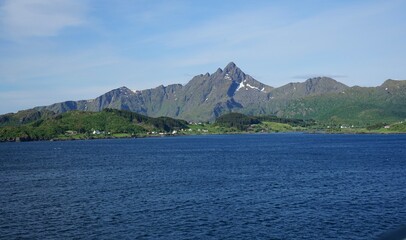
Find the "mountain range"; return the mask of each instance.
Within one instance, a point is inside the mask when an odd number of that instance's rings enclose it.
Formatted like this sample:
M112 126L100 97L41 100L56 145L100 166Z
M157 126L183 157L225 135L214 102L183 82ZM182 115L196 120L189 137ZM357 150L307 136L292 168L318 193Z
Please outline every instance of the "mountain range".
M406 119L406 80L387 80L379 87L350 87L328 77L322 77L310 78L304 82L287 84L281 87L275 88L262 83L245 73L232 62L223 69L219 68L212 74L207 73L195 76L186 85L176 84L139 91L133 91L126 87L121 87L110 91L94 99L75 101L68 101L21 111L0 116L0 125L11 125L17 123L25 123L45 117L75 110L99 112L106 108L126 110L152 117L166 116L191 121L212 121L223 114L230 112L238 112L250 115L275 115L279 117L304 118L310 118L321 121L347 123L351 124L360 123L392 122Z

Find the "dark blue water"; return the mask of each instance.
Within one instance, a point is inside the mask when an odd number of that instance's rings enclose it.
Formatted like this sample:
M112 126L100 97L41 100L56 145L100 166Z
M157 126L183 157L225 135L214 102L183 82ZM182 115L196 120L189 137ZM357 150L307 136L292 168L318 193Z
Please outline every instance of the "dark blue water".
M322 135L300 134L271 134L263 135L206 136L192 137L56 142L0 143L0 238L5 239L27 238L32 239L137 239L373 239L383 233L406 223L406 135Z

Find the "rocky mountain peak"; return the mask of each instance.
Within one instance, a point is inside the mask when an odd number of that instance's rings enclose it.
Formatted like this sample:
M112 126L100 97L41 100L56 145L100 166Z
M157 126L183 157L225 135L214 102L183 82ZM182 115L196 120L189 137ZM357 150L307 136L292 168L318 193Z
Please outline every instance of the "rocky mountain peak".
M382 87L398 87L403 85L404 87L406 84L404 80L397 80L389 79L385 81L381 86Z
M219 67L215 73L216 74L222 74L223 72L224 71L220 68Z
M313 77L306 80L306 82L310 82L317 83L322 81L327 82L337 82L337 81L329 77L324 76L321 76L317 77Z
M223 72L228 79L235 81L238 83L239 83L245 79L246 78L246 74L239 68L238 68L234 62L231 62L225 67Z
M228 72L233 70L237 68L238 68L234 62L231 62L228 64L227 65L224 69L225 72Z
M113 95L128 94L133 94L134 92L128 88L124 86L116 89L114 89L106 93L107 94Z
M323 76L321 77L317 77L311 78L305 81L306 90L307 94L314 93L338 92L344 90L348 88L349 87L329 77L325 77Z
M349 87L344 84L339 82L332 78L328 77L313 77L315 78L310 78L305 81L306 85L338 85L347 87Z

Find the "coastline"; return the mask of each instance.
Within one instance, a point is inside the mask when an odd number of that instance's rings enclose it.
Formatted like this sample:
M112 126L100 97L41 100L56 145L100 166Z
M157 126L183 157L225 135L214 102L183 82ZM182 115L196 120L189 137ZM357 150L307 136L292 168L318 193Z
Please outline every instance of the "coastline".
M253 134L257 135L266 134L323 134L330 135L334 134L339 135L401 135L406 134L406 132L396 132L364 131L343 132L341 131L282 131L260 132L252 132L247 131L243 132L227 132L205 133L177 134L171 134L157 135L159 134L151 135L135 135L125 134L121 133L115 136L97 136L85 137L81 136L73 137L57 137L49 139L16 139L4 140L0 141L0 143L37 142L71 141L81 141L102 140L106 140L140 138L159 138L176 137L199 136L222 135L244 135Z

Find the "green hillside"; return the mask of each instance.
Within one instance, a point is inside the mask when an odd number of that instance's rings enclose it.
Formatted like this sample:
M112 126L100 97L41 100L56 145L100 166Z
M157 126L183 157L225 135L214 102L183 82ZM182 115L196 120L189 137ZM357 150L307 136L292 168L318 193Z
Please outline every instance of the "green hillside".
M367 88L353 87L339 93L327 94L315 96L311 96L296 100L290 103L287 108L282 112L284 116L299 118L309 118L324 122L329 125L340 124L347 124L361 126L366 126L383 122L391 123L401 121L406 119L406 89L406 81L398 81L388 80L382 86L375 88Z
M23 110L16 113L12 113L1 115L0 116L0 127L3 126L16 126L33 122L41 119L45 119L57 115L53 112L48 110L44 110L40 111L34 109L31 109L27 110Z
M118 136L135 136L144 135L150 132L170 132L174 130L178 130L184 128L188 128L187 122L166 117L156 118L147 117L136 113L112 109L106 109L100 112L91 112L73 111L69 112L45 119L41 119L31 123L18 126L7 126L0 128L0 141L12 141L19 140L24 141L33 140L66 139L77 139L96 138L109 136L113 137Z
M65 140L84 139L124 137L157 136L171 134L213 134L238 133L294 132L292 131L311 132L352 133L406 133L406 123L402 121L392 122L379 122L362 126L347 125L342 122L336 122L335 125L324 122L317 122L311 119L284 118L273 116L249 116L239 113L231 113L225 114L217 118L215 123L193 123L189 125L186 121L163 117L154 118L127 111L112 109L105 109L100 112L71 111L54 116L47 117L42 117L38 120L33 122L13 126L11 125L0 127L0 141L25 141L48 140Z
M261 122L257 118L249 116L239 113L229 113L221 116L217 118L215 123L220 126L230 128L235 128L239 130L247 130L250 125L254 124L258 124Z
M246 131L257 132L264 131L262 132L289 131L294 131L295 127L298 128L310 127L316 123L312 120L306 120L285 118L281 118L274 116L249 116L239 113L229 113L221 116L216 119L215 125L227 128L235 129L238 131Z

